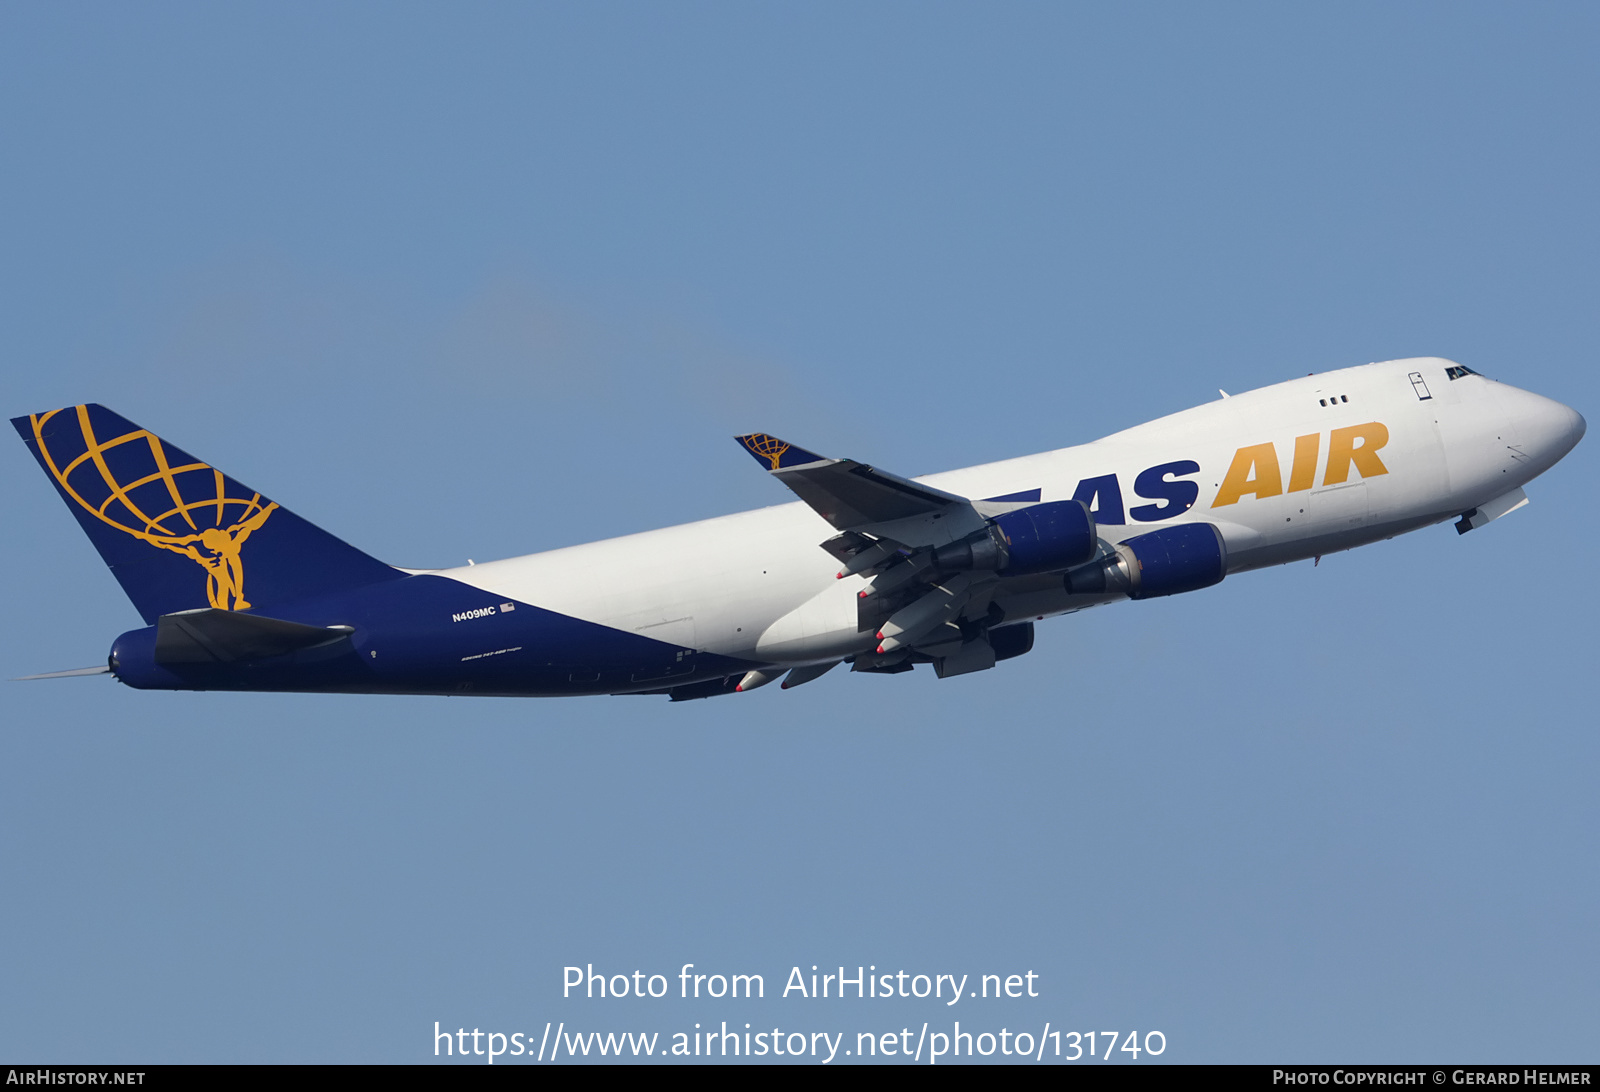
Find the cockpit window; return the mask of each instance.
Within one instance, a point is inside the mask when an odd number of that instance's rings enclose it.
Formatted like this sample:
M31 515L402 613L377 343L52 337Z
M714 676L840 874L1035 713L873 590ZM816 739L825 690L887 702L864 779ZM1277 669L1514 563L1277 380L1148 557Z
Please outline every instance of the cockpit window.
M1452 381L1470 375L1477 375L1481 374L1465 366L1456 365L1447 368L1446 372L1448 379Z

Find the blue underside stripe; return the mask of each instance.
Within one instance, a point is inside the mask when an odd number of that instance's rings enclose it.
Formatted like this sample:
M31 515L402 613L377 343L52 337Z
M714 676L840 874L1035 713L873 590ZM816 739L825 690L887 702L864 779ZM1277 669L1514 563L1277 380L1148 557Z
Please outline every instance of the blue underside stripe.
M419 575L280 606L262 614L315 626L353 625L352 637L329 646L248 663L159 665L153 661L155 627L134 631L119 638L115 650L118 678L136 687L155 688L392 693L542 695L633 692L663 689L740 673L762 665L649 638L500 597L443 576Z

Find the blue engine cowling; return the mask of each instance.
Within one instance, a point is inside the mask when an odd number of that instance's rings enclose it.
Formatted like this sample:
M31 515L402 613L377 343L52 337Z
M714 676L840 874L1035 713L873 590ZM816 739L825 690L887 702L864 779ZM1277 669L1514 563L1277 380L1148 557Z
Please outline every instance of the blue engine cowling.
M1161 529L1122 542L1113 555L1068 572L1064 579L1066 590L1073 594L1102 594L1108 592L1124 592L1132 599L1147 599L1202 589L1220 583L1227 571L1226 543L1215 525L1197 522Z
M1033 622L1028 621L990 630L988 635L997 662L1023 655L1033 649L1035 634Z
M1007 558L1000 571L1009 576L1024 575L1063 570L1091 558L1097 549L1096 527L1086 505L1075 499L1037 504L998 516L991 522L1004 538Z
M986 528L934 551L933 566L941 574L974 570L992 570L1009 577L1062 571L1092 558L1097 548L1096 527L1086 505L1077 499L1036 504L994 517Z

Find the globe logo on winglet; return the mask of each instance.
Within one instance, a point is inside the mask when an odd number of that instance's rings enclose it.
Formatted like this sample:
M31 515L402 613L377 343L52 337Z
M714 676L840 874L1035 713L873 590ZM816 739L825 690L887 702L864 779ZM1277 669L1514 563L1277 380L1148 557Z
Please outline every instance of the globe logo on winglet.
M190 558L206 572L209 605L226 610L243 610L252 606L245 598L242 546L279 506L255 494L231 497L224 474L207 464L189 460L172 466L167 448L158 437L141 428L108 438L97 437L86 404L30 417L33 435L49 472L70 499L105 524L156 547ZM75 422L55 419L64 414L75 414ZM54 420L54 426L47 434L44 427Z
M738 438L752 454L770 461L772 471L780 470L780 461L783 455L790 450L791 445L773 436L763 433L754 433Z

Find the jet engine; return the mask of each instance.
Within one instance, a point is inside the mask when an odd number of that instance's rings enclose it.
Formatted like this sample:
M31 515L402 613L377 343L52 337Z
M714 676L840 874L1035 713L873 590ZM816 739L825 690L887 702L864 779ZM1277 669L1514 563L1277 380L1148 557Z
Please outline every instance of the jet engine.
M988 638L995 651L995 657L998 662L1026 654L1033 649L1035 634L1033 621L1008 625L988 632Z
M1118 545L1113 554L1066 572L1063 582L1070 594L1099 594L1123 592L1133 599L1146 599L1192 591L1218 584L1226 575L1227 561L1226 546L1221 533L1214 525L1195 522L1167 528L1134 537Z
M977 570L994 571L1006 576L1018 576L1064 570L1092 558L1097 544L1094 520L1081 500L1067 500L1036 504L994 517L985 528L933 552L933 568L943 574Z

